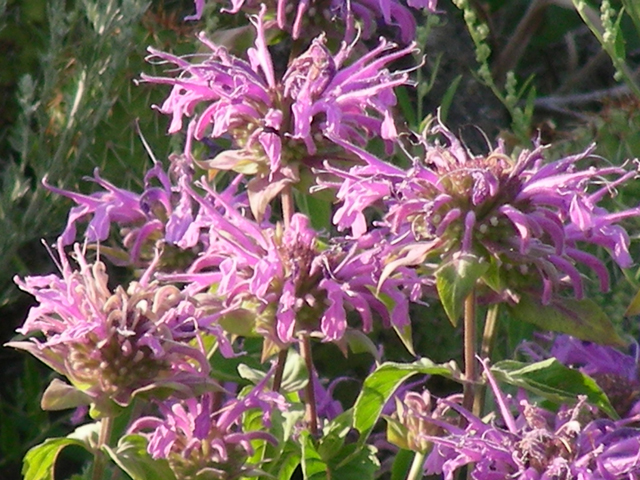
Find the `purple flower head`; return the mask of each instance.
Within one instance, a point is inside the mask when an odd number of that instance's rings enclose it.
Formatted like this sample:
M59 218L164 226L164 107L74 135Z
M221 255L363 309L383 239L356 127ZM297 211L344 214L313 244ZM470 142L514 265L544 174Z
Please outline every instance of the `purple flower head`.
M266 389L263 381L246 395L241 398L234 397L222 403L221 393L208 393L198 398L193 398L178 402L174 401L159 404L159 410L163 418L144 417L136 421L128 430L132 433L141 432L148 440L147 450L154 459L166 459L177 478L205 478L230 480L248 475L255 466L247 463L248 457L253 454L252 440L262 439L276 444L276 438L264 431L243 431L242 422L242 415L251 410L259 409L264 412L263 419L264 425L268 426L270 414L274 409L285 410L287 406L282 395Z
M353 186L350 192L339 191L344 203L336 215L339 227L348 228L347 222L361 213L364 207L376 201L385 201L388 208L386 222L399 235L409 235L416 242L404 248L398 255L397 264L422 263L428 258L438 264L456 261L457 256L468 254L488 263L500 272L502 284L523 291L535 289L545 305L563 285L570 285L577 299L583 296L582 276L577 267L581 265L595 272L603 292L609 288L608 272L603 262L581 249L582 244L591 244L606 247L615 261L623 268L632 265L628 250L629 238L619 222L626 218L640 215L640 208L636 207L611 214L597 204L618 185L635 177L636 172L613 166L580 168L580 163L591 156L593 146L581 154L550 162L544 162L544 147L522 151L515 160L507 155L502 143L487 155L472 155L450 131L438 122L429 132L445 141L423 142L426 154L407 171L384 164L356 147L350 148L369 164L359 172L354 169L348 182ZM368 183L379 184L374 195L364 199L357 187ZM493 284L491 289L502 298L518 299L511 291Z
M59 240L64 247L76 241L76 231L79 223L88 222L84 235L87 242L98 244L101 253L117 265L147 267L154 259L159 247L161 251L160 259L157 263L157 270L179 270L193 260L199 240L199 231L194 223L194 218L197 214L193 200L183 186L192 184L192 170L183 157L173 156L168 174L157 161L146 174L142 194L118 188L101 178L96 170L93 180L104 189L89 195L58 189L44 182L48 189L73 200L77 205L70 210L66 227ZM241 205L247 203L246 194L237 195L237 187L243 177L239 176L220 194L223 198ZM113 240L113 227L121 237L119 243Z
M408 74L404 72L390 72L386 67L389 63L410 53L414 44L402 49L382 39L376 48L349 64L346 62L357 45L344 43L335 55L326 48L324 35L314 39L308 50L292 61L281 79L276 76L265 36L265 8L251 19L257 33L255 46L247 51L248 61L230 55L225 48L214 44L201 35L200 40L211 52L198 63L190 63L187 59L150 49L152 60L175 65L181 73L175 78L142 76L143 81L172 85L173 89L159 110L172 117L169 133L181 131L184 117L192 117L188 129L187 156L191 156L191 141L225 136L232 139L234 149L222 152L213 159L200 162L205 167L220 170L231 170L254 176L248 187L254 198L265 197L251 203L255 214L262 214L262 208L288 184L299 182L300 167L320 166L323 160L344 160L346 154L330 139L341 138L361 145L372 137L381 137L390 143L396 136L392 113L396 100L393 88L408 82Z
M27 351L67 378L78 389L87 394L96 405L108 408L111 401L119 405L127 405L135 394L158 388L166 388L189 395L196 388L205 387L211 383L208 377L209 365L202 350L193 345L207 329L215 335L217 326L209 327L211 319L196 303L173 286L148 281L148 275L143 276L140 282L132 282L127 289L118 286L114 292L109 289L105 266L102 262L88 263L78 245L74 247L79 269L75 271L59 245L62 276L52 275L28 277L23 280L16 277L17 286L36 297L38 304L32 307L24 324L18 331L23 335L40 334L25 341L9 342L9 346Z
M572 408L562 408L555 414L537 407L524 398L519 402L515 416L509 407L512 402L501 392L485 364L485 369L497 402L504 427L494 423L486 423L458 405L443 400L463 417L467 427L460 427L460 421L447 422L437 419L431 421L449 434L428 437L434 446L425 463L427 474L444 473L445 480L451 480L459 468L469 464L470 478L477 480L488 480L508 478L527 480L573 479L610 480L637 478L640 473L640 429L628 427L626 421L593 420L593 412L582 397Z
M633 354L627 354L615 348L586 341L567 335L558 335L550 334L535 342L524 342L518 349L534 361L539 361L554 357L563 364L577 369L596 380L601 389L605 392L616 412L622 417L630 417L640 413L640 386L639 353L637 344L632 345ZM551 346L546 348L541 345L548 342Z
M327 341L341 341L347 326L347 310L355 310L359 314L364 332L371 330L375 311L387 327L408 328L408 296L418 296L419 282L411 272L390 279L377 296L376 287L381 268L377 253L389 248L382 238L364 237L357 242L338 244L328 247L322 244L305 215L295 214L286 228L281 225L258 224L246 218L232 206L224 203L214 192L203 185L209 196L203 198L193 192L194 198L200 205L200 214L196 221L200 228L208 230L207 247L186 273L163 276L165 280L187 282L187 291L195 293L205 290L224 301L225 308L220 322L229 317L229 324L237 326L239 316L255 318L252 330L280 346L292 343L299 333L305 331L319 336ZM224 213L211 207L214 200L224 207ZM387 298L392 307L386 309L381 297Z
M297 2L286 0L272 0L265 2L254 0L231 0L230 8L223 8L222 11L235 14L242 10L254 14L259 12L262 4L265 4L271 21L267 22L267 28L276 28L289 32L295 41L302 36L310 37L323 32L332 32L337 39L345 37L351 39L356 35L356 21L358 21L364 38L371 38L375 33L379 23L394 27L403 43L408 43L415 37L416 25L412 12L396 0L357 0L353 1L337 0L301 0ZM407 4L414 9L425 9L430 12L436 12L437 0L408 0ZM196 14L185 18L189 20L199 20L204 12L205 0L195 0ZM338 28L336 20L340 20L345 30Z

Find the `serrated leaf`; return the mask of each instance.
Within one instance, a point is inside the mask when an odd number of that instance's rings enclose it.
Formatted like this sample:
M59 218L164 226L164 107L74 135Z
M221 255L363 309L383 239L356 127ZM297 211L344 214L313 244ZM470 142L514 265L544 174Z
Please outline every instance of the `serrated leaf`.
M459 378L459 372L453 364L436 364L425 357L415 362L406 364L402 363L388 362L381 365L370 375L365 380L362 389L354 405L354 420L353 425L361 434L360 442L364 442L377 421L385 404L391 397L400 384L413 375L420 374L440 375L450 378Z
M56 460L59 454L65 447L72 446L79 446L85 448L85 444L79 440L71 438L55 438L45 440L44 442L30 449L24 457L22 472L25 480L54 480L54 469Z
M541 300L530 295L522 295L518 304L506 306L514 320L531 323L543 329L569 334L582 340L592 341L601 344L620 346L625 346L626 342L617 334L613 325L604 311L593 301L589 299L578 300L572 299L553 299L549 305L543 305Z
M575 403L577 396L582 395L586 396L589 402L596 406L612 418L618 418L617 414L610 403L606 395L592 378L574 369L567 367L554 358L531 364L510 360L501 361L491 367L491 372L497 380L523 388L557 404L570 404Z
M146 450L147 444L147 440L143 437L139 435L127 435L118 442L118 446L114 449L105 446L103 448L114 462L134 480L177 480L166 459L153 459Z
M484 262L472 255L466 254L458 257L443 266L435 273L437 290L441 302L449 319L454 326L457 326L458 321L464 309L464 302L467 297L473 290L478 279L486 272L489 267L488 262Z

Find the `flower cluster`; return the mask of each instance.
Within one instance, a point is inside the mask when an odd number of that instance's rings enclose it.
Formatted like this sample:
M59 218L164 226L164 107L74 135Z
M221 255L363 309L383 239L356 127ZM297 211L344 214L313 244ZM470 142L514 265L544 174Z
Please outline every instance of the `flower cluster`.
M217 334L220 328L211 324L211 316L174 286L160 284L145 277L138 282L132 282L126 290L119 286L113 292L109 288L105 265L99 261L89 265L76 243L75 254L80 269L75 270L61 249L60 256L62 276L50 275L16 280L19 286L37 299L39 305L33 308L19 332L25 335L42 334L45 339L32 338L28 340L11 342L7 345L28 351L59 373L67 377L74 387L88 395L95 404L108 409L111 401L122 406L128 405L134 395L156 389L169 389L184 396L213 384L208 375L210 368L202 348L197 341L202 332Z
M482 349L490 345L500 302L508 302L508 315L516 316L533 304L552 317L548 325L565 332L582 312L588 317L592 302L583 301L585 275L595 274L603 291L609 288L608 266L595 253L604 248L619 267L631 266L630 239L621 221L640 215L640 206L612 213L602 205L617 187L637 176L626 166L601 165L592 146L580 154L547 162L544 145L512 155L502 142L482 156L471 151L437 119L419 136L396 118L399 109L395 88L413 84L415 15L398 0L269 0L232 0L223 13L247 12L248 24L213 41L201 32L199 53L182 56L149 48L148 60L174 69L165 76L142 75L142 82L171 88L158 110L169 117L168 134L186 133L182 154L170 155L168 169L154 158L138 193L120 188L94 173L97 192L84 195L43 183L51 191L75 201L53 255L60 273L15 279L36 301L19 333L26 337L7 345L31 353L70 381L55 380L44 394L44 408L87 406L100 431L96 442L71 437L52 446L83 445L94 455L92 478L107 478L106 463L110 460L134 479L142 472L177 480L263 478L288 479L300 471L305 478L383 477L375 446L416 452L407 480L415 480L425 471L452 480L463 466L475 480L609 480L640 478L639 379L635 356L561 336L548 351L527 350L533 355L552 356L595 377L624 419L602 419L581 395L575 404L547 412L521 392L516 399L505 396L483 362L496 404L493 417L480 418L474 413L482 402L475 364L477 303L489 303ZM313 362L320 356L366 352L378 363L387 352L364 334L378 334L375 323L393 329L410 354L414 354L411 305L430 295L438 298L453 324L464 313L464 375L453 362L437 364L424 357L408 364L386 362L373 369L351 409L348 394L333 398L341 381L360 383L355 365L322 365L335 374L327 380ZM462 382L464 391L439 400L428 390L414 391L439 375ZM611 327L603 312L580 323L575 333L593 339ZM236 35L252 34L252 47L237 55L220 42ZM50 442L30 452L31 459L53 458ZM387 421L390 442L381 441L375 423L382 415ZM401 149L413 157L409 168L400 168L393 155ZM408 6L435 10L435 0L408 0ZM113 441L116 416L120 425L131 426L116 445ZM370 38L399 28L401 42ZM37 465L38 474L54 476L52 467ZM421 326L420 344L435 339ZM518 371L508 381L529 386ZM428 380L406 383L413 374L428 375ZM196 19L202 15L205 0L196 0ZM534 311L520 317L540 326ZM107 261L119 267L110 279ZM84 228L84 247L75 237ZM554 377L545 390L557 391ZM385 162L368 151L387 154ZM562 298L568 288L576 299Z
M596 273L603 291L609 288L608 272L603 262L583 249L582 243L605 247L620 267L629 267L632 263L628 248L629 236L619 222L626 218L640 215L638 207L611 214L598 204L619 185L636 176L636 172L614 166L579 168L578 163L589 158L593 152L593 146L581 154L550 162L544 161L544 147L540 146L531 151L523 150L515 160L507 156L503 143L486 155L474 155L446 128L438 123L430 131L430 135L442 135L445 143L423 141L425 152L424 158L416 158L411 169L405 171L382 162L360 149L351 148L368 164L365 168L355 167L346 177L337 195L343 202L334 219L342 229L351 227L355 236L364 233L363 208L383 200L388 210L385 217L390 229L412 241L398 253L395 265L423 263L426 259L442 265L454 261L458 255L470 255L493 266L501 280L487 286L498 295L517 301L517 292L542 284L541 298L545 305L567 280L577 299L584 295L583 279L577 265L582 264Z
M207 232L206 247L185 273L163 275L165 281L187 282L186 290L193 293L206 291L224 300L224 309L221 320L239 325L239 319L248 317L256 319L249 329L264 336L277 345L283 346L292 343L300 332L313 332L328 341L340 341L347 327L347 309L353 309L359 313L364 331L370 331L373 324L373 312L377 312L385 325L401 330L408 328L408 296L415 298L420 294L420 281L408 270L386 282L380 293L394 301L394 307L389 311L375 293L382 266L379 260L380 253L390 248L381 236L368 236L353 242L338 243L332 246L323 246L317 234L310 226L309 219L301 214L294 214L288 226L260 224L245 217L207 186L202 184L208 195L204 198L192 192L194 200L200 205L200 213L193 223ZM211 208L214 203L220 205L222 209Z
M449 433L443 436L424 435L423 439L433 442L433 449L427 458L425 465L427 474L444 473L446 480L453 480L456 471L464 465L469 465L471 478L478 480L505 478L538 480L547 479L619 479L636 478L640 473L640 429L630 426L631 421L593 420L593 410L582 397L572 408L564 408L555 414L536 406L523 397L518 402L515 417L509 407L510 399L504 396L487 370L488 375L504 424L487 423L455 403L442 401L452 409L458 411L467 427L459 426L460 422L444 421L432 418L431 422Z
M69 198L77 204L69 213L66 227L59 238L60 246L68 246L77 240L77 228L79 223L86 222L85 241L99 245L100 253L116 264L124 266L148 267L159 253L160 258L155 267L156 271L175 271L187 267L199 251L201 239L199 229L194 220L198 213L198 206L189 193L193 172L185 158L180 156L172 156L171 170L168 174L158 161L145 173L143 193L139 193L119 188L100 177L99 172L95 172L92 180L104 190L87 195L56 188L44 182L45 187L58 194ZM238 176L217 196L240 209L248 205L247 194L237 191L243 176ZM112 242L117 232L121 238L121 243Z
M413 45L400 49L383 38L374 49L347 65L357 45L344 43L335 55L328 50L324 36L317 37L305 52L291 61L282 78L277 77L265 36L265 8L252 20L256 33L255 47L248 50L249 61L232 56L224 47L213 44L201 34L200 41L212 52L199 63L190 63L187 59L151 49L151 60L175 65L181 73L177 78L143 76L143 82L173 85L172 91L159 110L171 116L170 133L181 131L183 117L193 117L189 126L186 155L190 156L191 141L206 138L231 137L234 148L200 164L212 169L231 170L256 177L248 184L251 192L262 192L266 196L254 210L254 214L263 215L265 205L287 185L300 181L300 166L321 166L324 160L343 160L346 154L332 142L333 138L347 139L360 144L373 137L380 137L389 142L397 136L392 114L396 99L393 88L408 82L408 73L392 72L384 67L411 52Z
M251 474L253 466L247 464L247 458L253 454L252 440L262 439L275 444L277 440L270 434L260 430L246 432L242 430L242 415L249 411L258 409L263 412L263 427L269 425L269 419L273 409L286 410L287 404L279 393L265 390L266 379L257 385L246 395L241 398L232 398L223 403L222 392L206 394L198 398L191 398L181 402L171 401L159 405L159 411L163 418L153 417L141 417L128 429L132 433L141 432L149 441L147 449L154 459L166 459L177 478L188 480L200 478L231 480Z

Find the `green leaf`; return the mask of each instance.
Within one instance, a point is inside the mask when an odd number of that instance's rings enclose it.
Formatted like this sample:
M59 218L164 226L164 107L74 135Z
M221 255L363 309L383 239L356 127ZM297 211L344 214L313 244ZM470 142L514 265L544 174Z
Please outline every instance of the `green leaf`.
M391 470L391 480L405 480L410 469L413 459L416 454L414 452L407 450L400 450L395 456L393 464Z
M295 445L291 442L286 442L282 453L276 462L272 463L267 471L278 480L290 480L297 468L301 463L301 454L299 446Z
M304 431L300 437L302 449L302 461L303 479L308 480L373 480L380 467L379 461L376 457L376 449L369 445L361 445L349 444L340 450L340 455L328 460L321 455L309 433Z
M298 444L291 441L293 433L304 417L304 406L300 401L297 393L289 393L284 396L290 405L284 413L276 409L271 416L271 423L268 432L275 437L277 444L261 439L253 439L252 444L255 453L248 459L247 463L254 465L265 471L279 480L287 480L300 462L300 448ZM253 409L244 413L242 426L244 432L264 430L263 419L264 413L262 409Z
M127 435L118 442L118 446L114 449L106 446L103 448L114 462L134 480L177 480L166 459L153 459L146 450L147 444L147 440L143 437L139 435Z
M387 423L386 437L389 442L401 448L402 449L409 450L409 446L407 441L408 435L408 430L406 426L402 424L397 420L391 417L387 416L383 416L383 417Z
M411 324L409 323L401 328L394 323L392 323L393 328L404 345L412 356L416 356L415 351L413 346ZM392 297L373 288L368 288L382 304L383 303L391 316L396 304Z
M415 103L410 97L407 91L406 87L400 86L395 89L396 96L398 100L398 104L402 112L403 116L411 127L415 127L417 124L417 120L415 110Z
M243 363L254 369L259 369L261 364L259 360L262 343L262 338L245 338L243 348L247 355L238 356L229 358L225 358L218 350L213 353L209 360L211 367L211 376L218 380L239 383L243 385L248 383L238 376L238 366Z
M321 197L321 195L304 193L294 190L296 204L301 212L305 214L309 219L313 228L318 231L325 231L329 230L331 226L332 206L332 202Z
M283 372L281 388L281 392L296 392L304 388L308 382L309 375L304 361L300 355L295 350L289 349ZM237 368L240 376L254 384L256 384L263 379L266 373L258 368L252 368L244 364L240 364Z
M375 343L371 339L371 338L359 330L352 328L347 328L343 336L344 341L346 342L351 352L355 354L364 353L370 353L376 360L380 360L380 353Z
M343 449L344 457L348 457L348 461L341 463L334 468L330 467L331 475L330 479L349 480L373 480L380 469L380 464L376 455L377 449L370 445L366 445L355 452L349 452L350 448ZM347 447L357 448L352 444Z
M627 308L624 315L627 316L632 316L640 314L640 289L636 294Z
M341 452L345 442L346 437L350 430L353 422L353 409L349 409L339 415L329 422L323 429L323 435L319 440L317 450L324 460L328 460L336 456Z
M622 61L625 61L626 57L625 41L623 35L621 27L621 23L623 16L624 10L620 10L616 21L614 25L613 35L615 35L613 44L615 56Z
M30 449L24 457L22 473L25 480L53 480L55 463L58 455L66 446L78 446L86 448L85 443L77 439L69 438L55 438L48 439L42 443Z
M459 76L455 77L447 89L441 100L440 105L439 116L442 122L446 123L447 118L449 110L454 98L455 98L455 94L462 79L462 75L457 75Z
M41 406L43 410L61 410L73 408L80 406L85 406L92 403L92 398L88 395L75 387L64 382L59 379L54 378L43 394L41 402Z
M567 367L554 358L531 364L510 360L501 361L491 367L491 372L497 380L520 387L539 395L552 402L559 404L575 403L577 396L582 395L586 396L589 402L596 406L612 418L618 418L617 414L610 403L606 395L592 378L574 369Z
M463 254L441 267L435 274L438 294L449 319L455 327L464 309L464 301L474 288L478 279L487 271L489 267L488 263L470 254Z
M354 420L353 425L362 435L360 441L364 442L377 421L384 406L403 381L416 374L441 375L450 378L459 378L460 374L455 364L439 365L426 358L423 358L415 362L407 364L402 363L388 362L381 365L370 375L365 380L362 389L354 405Z
M327 475L328 467L316 449L312 438L308 431L303 431L300 437L302 452L301 466L303 473L303 478L306 480L323 480L327 479Z
M617 334L612 323L604 311L593 301L589 299L578 300L572 299L553 299L549 305L543 305L540 299L529 295L523 295L518 303L507 307L514 320L531 323L543 329L569 334L580 339L608 345L626 346L626 342Z
M506 287L506 284L503 273L504 271L496 258L490 256L489 265L486 272L481 276L482 280L489 288L498 293L502 293Z

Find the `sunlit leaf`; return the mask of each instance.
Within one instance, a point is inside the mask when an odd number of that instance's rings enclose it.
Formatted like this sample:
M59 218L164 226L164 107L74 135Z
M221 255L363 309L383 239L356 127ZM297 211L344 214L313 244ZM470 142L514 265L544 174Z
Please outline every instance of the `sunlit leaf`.
M426 357L415 362L406 364L402 363L388 362L381 365L370 375L364 381L363 387L354 405L354 420L353 425L361 434L361 442L365 441L378 419L384 406L399 386L410 377L417 374L441 375L450 378L459 378L459 372L454 364L435 364Z
M501 361L491 367L492 374L500 381L523 388L557 404L569 404L574 403L579 395L587 396L588 401L613 418L618 418L617 414L610 403L606 395L592 378L574 369L567 367L554 358L531 364L510 360Z
M49 385L43 394L41 402L41 406L43 410L61 410L73 408L89 405L92 401L91 397L77 388L62 381L56 378Z
M464 301L474 288L478 279L488 270L489 264L472 255L461 255L439 269L436 273L436 283L438 294L447 315L452 324L456 326L459 319L464 309Z
M54 480L54 469L56 460L59 454L65 447L72 446L77 446L85 448L85 443L77 439L67 438L55 438L48 439L42 443L30 449L24 457L22 473L25 480Z
M578 300L565 298L553 299L549 305L543 305L540 299L530 295L523 295L518 304L506 306L514 320L529 322L543 329L569 334L580 339L608 345L625 346L626 342L617 334L613 325L604 311L593 301L589 299Z
M146 450L147 446L147 441L144 437L137 435L128 435L120 440L116 448L103 447L113 461L134 480L175 480L176 478L169 465L166 459L153 459Z

